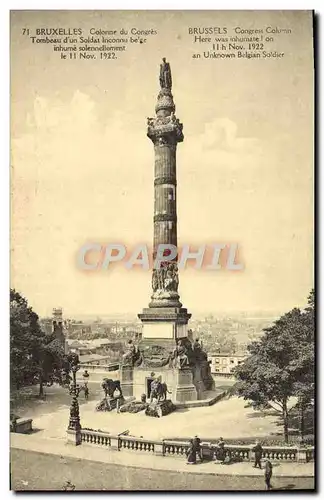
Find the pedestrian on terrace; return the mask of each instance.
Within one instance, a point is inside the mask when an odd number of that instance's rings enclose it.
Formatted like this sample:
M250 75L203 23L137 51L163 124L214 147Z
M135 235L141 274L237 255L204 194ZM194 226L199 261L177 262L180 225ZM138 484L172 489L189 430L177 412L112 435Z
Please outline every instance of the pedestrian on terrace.
M195 451L197 457L197 454L201 462L203 462L203 457L202 453L201 442L200 438L196 435L193 440L193 444Z
M89 379L89 374L87 370L84 370L83 376L84 386L87 387Z
M254 468L260 467L258 468L262 469L261 461L262 457L263 449L259 441L257 439L255 445L252 449L253 452L254 450L255 455L255 459Z
M196 464L196 449L194 445L194 440L192 439L191 438L189 442L190 444L189 449L188 449L186 454L187 456L187 464Z
M272 473L272 465L270 461L271 460L266 460L265 467L265 478L266 490L270 490L272 487L271 483Z
M216 455L216 457L217 461L222 463L223 465L225 460L226 454L225 447L225 443L222 437L221 436L217 444Z

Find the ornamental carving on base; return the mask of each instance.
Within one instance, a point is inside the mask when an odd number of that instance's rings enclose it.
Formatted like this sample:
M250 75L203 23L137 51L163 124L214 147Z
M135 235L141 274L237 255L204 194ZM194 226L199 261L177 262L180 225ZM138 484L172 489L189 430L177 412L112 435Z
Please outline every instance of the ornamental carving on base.
M143 365L148 368L156 368L165 366L170 363L170 359L171 353L161 346L157 345L153 345L148 347L142 351Z

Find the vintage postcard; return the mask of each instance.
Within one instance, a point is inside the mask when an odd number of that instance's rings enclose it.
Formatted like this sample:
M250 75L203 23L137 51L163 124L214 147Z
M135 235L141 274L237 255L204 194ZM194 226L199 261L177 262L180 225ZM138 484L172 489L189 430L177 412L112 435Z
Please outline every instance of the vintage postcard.
M10 367L10 489L17 491L146 491L221 491L314 490L315 439L314 420L315 407L314 170L314 25L313 11L19 11L10 11L11 98L11 212Z

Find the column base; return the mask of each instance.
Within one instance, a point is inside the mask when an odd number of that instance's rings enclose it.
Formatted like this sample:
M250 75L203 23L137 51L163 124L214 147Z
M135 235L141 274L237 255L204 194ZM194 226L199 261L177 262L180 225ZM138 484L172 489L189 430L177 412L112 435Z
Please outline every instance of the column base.
M179 294L176 292L160 292L152 295L151 298L152 299L150 303L149 304L149 308L162 308L166 307L181 308L182 304L179 299L180 299Z
M120 380L122 392L124 397L129 397L133 396L133 367L129 366L122 366L120 372L121 376L121 380Z
M192 372L190 368L186 369L181 369L177 370L177 382L175 394L175 400L179 402L192 401L197 401L198 397L197 396L197 391L193 383L193 376Z

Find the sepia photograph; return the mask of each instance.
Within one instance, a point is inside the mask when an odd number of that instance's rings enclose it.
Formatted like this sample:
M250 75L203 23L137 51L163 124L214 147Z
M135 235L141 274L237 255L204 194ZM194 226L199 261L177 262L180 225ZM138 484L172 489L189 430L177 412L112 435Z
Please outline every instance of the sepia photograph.
M173 491L258 492L276 491L315 492L315 247L314 242L315 220L314 11L307 10L11 10L10 23L10 489L19 492Z

